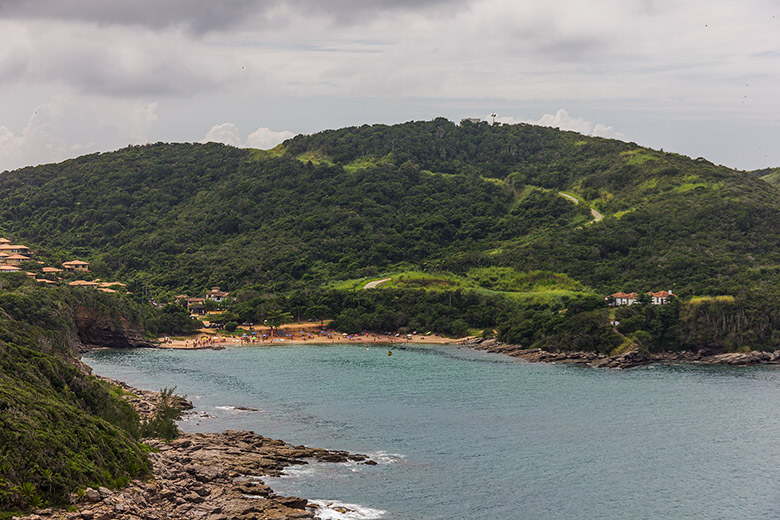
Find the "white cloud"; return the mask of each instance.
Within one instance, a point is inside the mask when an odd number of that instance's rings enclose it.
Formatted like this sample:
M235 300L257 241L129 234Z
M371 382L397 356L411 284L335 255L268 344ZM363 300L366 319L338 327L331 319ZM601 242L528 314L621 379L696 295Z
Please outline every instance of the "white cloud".
M0 126L0 171L26 166L61 161L78 155L118 148L126 145L146 142L149 129L157 117L157 104L138 101L118 103L114 100L88 99L60 96L36 107L23 128L16 132L5 126Z
M613 127L598 123L588 121L581 117L572 117L565 109L560 109L554 114L544 114L541 118L537 120L517 118L505 116L496 117L496 121L509 124L524 123L541 126L557 128L563 130L574 131L585 135L619 139L625 138L625 135L616 131ZM489 120L487 116L485 119Z
M248 136L246 143L242 141L238 127L233 123L229 122L215 125L209 130L204 138L201 142L215 142L229 145L237 147L247 147L263 149L269 149L274 147L287 139L294 137L296 134L287 130L279 131L274 131L268 128L262 127L259 128Z
M249 147L263 149L263 150L273 148L282 142L295 136L295 133L288 131L274 131L264 127L261 127L247 137L247 146Z
M236 147L240 147L242 143L239 130L235 124L231 123L224 123L222 124L214 125L207 133L202 141L203 143L210 142L220 143Z

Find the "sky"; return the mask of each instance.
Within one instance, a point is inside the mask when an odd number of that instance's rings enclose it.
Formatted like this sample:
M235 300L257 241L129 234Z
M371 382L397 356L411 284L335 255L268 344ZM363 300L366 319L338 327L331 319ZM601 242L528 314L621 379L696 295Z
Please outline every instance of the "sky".
M429 120L441 116L453 120L497 114L496 121L534 123L633 142L742 169L780 167L780 0L547 0L541 3L524 0L135 0L129 3L100 0L0 0L0 171L143 143L216 141L242 147L269 148L294 135L353 125Z

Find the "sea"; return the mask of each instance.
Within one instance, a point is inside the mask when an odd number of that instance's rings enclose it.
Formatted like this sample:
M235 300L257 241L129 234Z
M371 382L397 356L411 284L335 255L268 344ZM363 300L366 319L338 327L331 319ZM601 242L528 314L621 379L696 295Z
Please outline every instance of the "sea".
M288 468L284 476L265 480L277 493L305 497L320 505L320 517L327 520L686 519L780 519L780 370L776 367L648 366L625 371L527 362L457 346L393 345L391 356L387 345L343 345L277 345L189 351L153 349L92 351L82 358L95 372L147 390L172 388L192 401L196 410L179 423L184 432L208 432L240 428L296 444L368 454L378 465L315 463Z

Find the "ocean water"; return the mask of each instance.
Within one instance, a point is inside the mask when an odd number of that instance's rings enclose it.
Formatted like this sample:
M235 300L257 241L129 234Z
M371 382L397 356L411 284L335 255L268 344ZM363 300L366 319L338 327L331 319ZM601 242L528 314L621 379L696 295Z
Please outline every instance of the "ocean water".
M245 429L293 443L370 454L379 465L313 464L288 469L286 477L267 480L276 492L319 500L323 518L345 520L381 518L386 520L517 519L780 519L780 370L774 367L726 368L721 367L653 366L625 371L527 363L507 357L450 346L409 346L388 356L386 347L347 345L282 345L193 351L156 350L94 351L83 358L96 372L148 390L174 386L193 401L197 413L180 423L185 432Z

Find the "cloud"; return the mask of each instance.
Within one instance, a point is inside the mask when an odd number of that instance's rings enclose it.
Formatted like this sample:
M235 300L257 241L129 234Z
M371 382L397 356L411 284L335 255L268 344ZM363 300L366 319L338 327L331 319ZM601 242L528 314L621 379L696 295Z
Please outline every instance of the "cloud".
M214 125L207 133L201 143L211 142L220 143L236 147L240 147L242 143L239 130L235 124L231 123L224 123L222 124Z
M242 142L239 129L235 124L229 122L215 125L209 130L204 138L201 142L214 142L221 143L237 147L247 147L263 149L269 149L274 147L287 139L294 137L296 134L289 131L274 131L268 128L262 127L259 128L248 136L246 143Z
M560 109L554 114L544 114L541 118L537 120L517 118L504 116L495 118L497 122L509 124L523 123L556 128L563 130L574 131L585 135L619 139L624 139L625 135L616 131L613 127L599 123L588 121L581 117L572 117L565 109ZM484 118L489 121L488 117Z
M117 148L131 144L147 142L146 135L157 117L155 103L133 102L118 104L114 101L85 99L65 97L56 97L46 103L36 106L24 127L17 133L5 126L0 126L0 171L26 166L60 161L77 155Z
M295 136L295 133L288 131L274 131L267 128L261 127L247 137L247 146L252 148L267 149L273 148L282 142Z
M450 11L458 6L467 4L471 0L332 0L328 2L317 0L231 0L228 4L211 0L135 0L127 2L114 2L99 0L2 0L0 4L0 17L7 19L28 19L85 22L103 25L143 26L156 30L171 28L181 28L189 32L200 35L215 31L225 31L239 27L267 28L273 25L286 25L297 19L314 17L327 19L341 23L349 23L391 11L416 12L427 13L433 8L445 8Z

